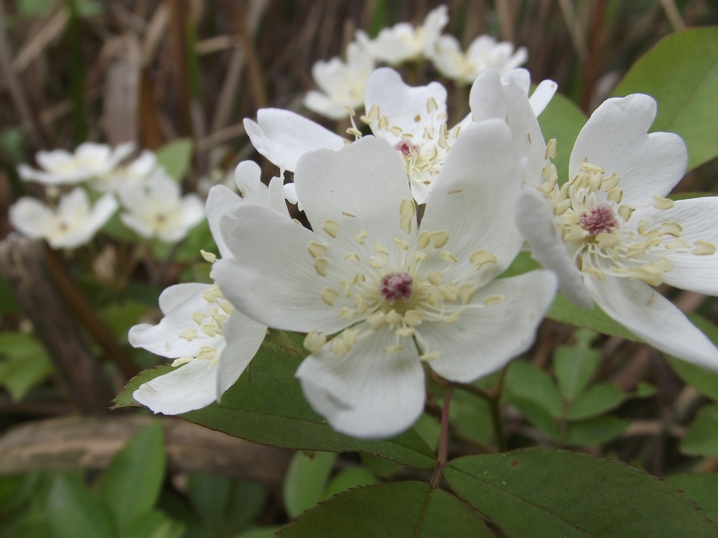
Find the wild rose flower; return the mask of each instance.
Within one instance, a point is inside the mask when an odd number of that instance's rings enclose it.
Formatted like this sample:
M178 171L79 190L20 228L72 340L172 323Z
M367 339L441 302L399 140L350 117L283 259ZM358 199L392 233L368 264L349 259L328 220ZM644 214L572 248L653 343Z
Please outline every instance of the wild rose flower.
M212 269L223 293L240 311L273 328L307 333L304 346L312 352L296 372L309 403L337 430L358 437L386 437L407 429L423 413L425 392L423 361L444 378L466 383L496 370L530 346L536 329L555 292L555 278L549 271L536 271L513 278L495 279L511 262L524 243L512 220L514 201L521 187L510 132L503 121L489 121L469 127L456 142L435 183L419 225L402 158L386 141L367 136L337 151L319 150L301 156L295 174L296 192L314 232L268 208L246 204L236 208L221 220L221 237L235 258L219 260Z
M89 242L95 234L109 219L118 207L118 203L110 193L104 196L91 206L86 193L83 189L78 187L68 194L61 197L56 208L51 208L38 200L30 197L22 197L9 209L9 218L13 227L25 236L33 238L44 238L52 248L75 248Z
M134 150L134 144L130 143L121 144L113 149L104 144L87 142L79 145L73 153L60 149L49 151L41 151L36 154L36 161L42 170L37 170L25 164L18 165L18 172L21 178L27 181L34 181L48 185L75 184L107 174L112 170Z
M350 43L347 47L347 59L346 63L336 56L327 62L321 61L316 62L312 68L312 75L321 92L310 90L305 99L304 103L307 108L325 117L337 120L348 116L347 107L358 110L363 104L364 90L367 79L375 66L373 58L360 46L355 43Z
M119 217L125 225L145 238L156 238L167 243L174 243L183 239L189 232L194 227L204 219L204 211L201 200L196 194L191 194L181 197L180 185L170 177L163 169L159 168L145 181L120 190L119 195L124 211Z
M712 197L673 201L665 198L682 177L687 163L687 149L679 136L666 132L647 133L656 115L656 103L650 96L635 94L627 97L608 99L595 111L579 134L571 154L569 181L559 188L554 166L544 168L544 182L539 189L528 189L520 196L517 215L519 227L532 245L534 256L546 267L557 272L563 293L582 306L591 306L591 298L608 314L650 344L667 353L718 371L718 349L673 304L651 287L663 283L704 294L718 295L718 198Z

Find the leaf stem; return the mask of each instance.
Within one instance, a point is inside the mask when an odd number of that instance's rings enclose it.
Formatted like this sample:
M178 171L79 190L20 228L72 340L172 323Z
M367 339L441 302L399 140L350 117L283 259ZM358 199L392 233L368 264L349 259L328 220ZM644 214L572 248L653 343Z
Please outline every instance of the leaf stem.
M444 401L441 414L441 431L438 450L437 461L437 467L431 481L431 488L436 489L440 481L443 469L447 462L448 435L450 427L449 422L449 410L451 397L453 392L454 386L450 383L446 389L444 396Z

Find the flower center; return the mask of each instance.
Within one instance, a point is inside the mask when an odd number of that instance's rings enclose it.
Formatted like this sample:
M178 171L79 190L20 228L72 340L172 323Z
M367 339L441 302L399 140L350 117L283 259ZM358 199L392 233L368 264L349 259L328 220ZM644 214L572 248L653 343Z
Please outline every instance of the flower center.
M406 140L402 140L396 144L394 148L401 153L406 159L410 154L418 152L418 146Z
M413 278L407 273L391 273L383 277L381 281L380 293L383 299L390 304L393 304L398 298L407 303L413 292Z
M604 233L610 233L619 225L610 206L606 204L602 204L597 206L586 212L581 213L579 217L579 223L588 233L594 236Z

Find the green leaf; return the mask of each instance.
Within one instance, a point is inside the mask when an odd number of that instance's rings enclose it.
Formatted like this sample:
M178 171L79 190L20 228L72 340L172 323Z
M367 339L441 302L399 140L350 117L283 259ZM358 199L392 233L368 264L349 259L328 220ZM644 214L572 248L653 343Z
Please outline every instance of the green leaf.
M34 336L20 333L2 333L0 337L0 353L7 359L0 361L0 386L5 386L13 400L17 401L22 399L31 388L41 383L49 377L53 370L53 366L47 355L43 346Z
M324 492L324 498L328 498L341 492L354 488L364 486L369 486L377 483L377 480L371 472L364 468L358 467L345 469L339 473L329 481Z
M440 489L432 490L427 483L407 481L383 484L350 490L321 503L316 507L302 514L276 534L282 538L307 538L361 538L383 536L397 538L494 538L481 517L459 499Z
M681 442L681 449L685 454L692 455L709 456L718 457L718 404L711 404L702 407L698 412L696 418L688 428Z
M181 138L170 142L157 150L156 154L157 164L165 169L168 174L177 181L181 181L187 172L191 161L193 150L193 144L190 138Z
M703 394L714 400L718 401L718 373L704 369L696 365L671 357L667 357L668 361L674 370L684 382L690 385ZM716 345L718 345L718 328L712 323L703 317L692 313L688 318Z
M161 365L152 369L146 370L131 379L117 396L114 401L113 409L130 406L139 406L140 404L133 398L132 394L144 383L148 382L161 375L171 372L174 368L169 365Z
M718 529L710 523L688 498L649 474L620 463L573 452L530 448L507 453L464 457L453 461L445 468L444 475L455 493L493 521L502 531L501 536L544 538L604 537L629 538L648 535L652 538L685 537L715 537Z
M118 302L112 303L100 311L100 315L113 332L123 343L128 344L127 334L130 328L139 322L139 321L149 310L148 306L144 304L130 300L120 303Z
M574 332L575 346L559 346L555 351L553 357L554 372L556 376L559 390L564 399L571 402L583 391L594 374L600 360L601 352L590 347L591 342L595 339L597 333L585 329L581 329Z
M436 450L438 446L441 433L441 426L438 420L434 417L426 413L424 413L417 421L414 425L414 428L424 441L434 450Z
M188 493L196 512L204 523L208 525L216 525L224 521L225 516L232 492L232 484L231 480L225 477L204 473L190 473L188 480Z
M534 401L514 396L510 400L511 404L515 406L525 418L535 426L550 439L554 441L558 440L559 432L556 421L544 407Z
M271 526L267 527L259 527L250 529L243 532L235 536L234 538L274 538L277 531L281 529L281 526Z
M506 397L509 401L516 399L529 400L543 408L555 419L560 418L563 414L563 402L550 376L541 369L526 361L516 360L511 363L506 374L504 389Z
M302 358L269 347L265 345L259 351L250 365L237 382L224 394L220 404L215 403L203 409L186 413L184 418L207 427L255 442L288 448L335 452L362 452L387 458L408 466L427 469L435 465L434 453L413 429L391 439L381 440L359 440L335 432L326 422L309 407L294 374ZM127 386L118 399L127 392Z
M403 467L402 466L393 461L368 454L362 453L360 456L364 466L377 476L384 478L390 477Z
M47 500L47 518L56 538L75 538L82 537L105 538L113 538L114 534L112 520L107 508L99 501L91 493L78 478L62 474L57 476Z
M718 28L699 28L670 34L636 62L615 91L615 95L623 96L633 93L645 93L654 97L658 103L657 116L651 131L668 131L678 133L687 145L689 158L688 171L718 155L718 107L715 102L718 91Z
M166 461L162 423L158 419L134 435L120 451L115 454L100 484L100 497L110 509L120 530L125 529L136 519L153 508L158 499L164 478Z
M574 423L570 425L563 440L564 444L572 446L581 446L579 447L599 445L610 441L623 433L630 423L630 421L618 418L614 416L604 416Z
M667 483L685 492L691 499L695 501L708 517L714 522L718 522L718 473L694 473L674 475L664 479Z
M120 532L120 538L179 538L183 535L185 528L182 523L171 519L160 510L152 510L144 513L133 521L128 527Z
M586 122L586 117L580 109L570 100L558 92L538 118L546 142L555 138L557 142L557 155L553 162L557 169L559 185L569 180L568 165L571 151L578 134Z
M591 310L578 307L569 301L563 295L558 294L553 304L546 315L549 318L566 324L590 329L600 333L625 339L638 342L642 341L621 325L606 314L596 305Z
M574 402L569 409L567 417L570 420L581 420L591 418L602 414L620 405L627 397L614 383L608 382L603 382L590 387L587 391L581 394Z
M493 439L493 427L491 419L489 403L482 398L466 391L458 390L453 393L449 412L450 418L450 422L460 433L477 441L487 446L491 444Z
M315 505L323 498L326 484L337 456L335 453L323 452L316 452L311 455L306 455L301 452L297 452L291 462L284 483L284 501L285 507L290 517L295 517Z
M655 387L649 383L644 381L638 383L636 390L636 396L639 398L646 398L651 397L655 395L657 391Z

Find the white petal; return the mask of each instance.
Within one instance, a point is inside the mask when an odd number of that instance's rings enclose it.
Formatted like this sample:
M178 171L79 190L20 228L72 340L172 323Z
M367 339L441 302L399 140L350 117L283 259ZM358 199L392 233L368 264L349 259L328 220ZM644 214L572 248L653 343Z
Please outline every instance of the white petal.
M425 395L424 374L415 345L407 337L404 350L397 353L387 353L384 348L394 344L395 335L386 329L375 332L370 332L342 357L336 356L331 350L331 344L327 344L304 360L297 371L296 376L300 380L305 396L316 412L322 415L335 430L359 438L377 438L393 436L409 428L423 412Z
M256 322L235 309L223 326L223 333L227 341L227 346L222 350L217 367L216 388L216 397L218 402L227 389L235 383L257 352L265 337L267 327Z
M106 194L98 200L92 208L89 226L93 230L93 234L108 221L111 216L115 213L119 206L118 202L112 194Z
M393 242L393 237L400 232L400 208L402 200L411 198L404 163L399 154L384 140L368 136L342 148L340 151L320 150L306 154L299 160L294 179L298 197L314 230L320 235L323 220L330 219L340 224L342 237L352 237L365 228L375 241L381 242L385 247Z
M586 161L604 168L607 176L616 172L621 178L619 186L624 192L623 204L653 203L652 195L666 196L683 176L687 163L687 150L681 138L673 133L658 132L647 134L656 114L656 104L652 97L641 94L633 94L623 98L608 99L597 108L579 134L570 157L570 178L578 174L580 162Z
M230 257L231 253L223 240L220 230L220 223L222 218L236 207L241 204L241 198L230 189L223 185L215 185L210 189L205 206L205 212L212 235L222 257Z
M53 225L54 216L52 210L47 206L35 198L27 197L22 197L13 205L9 208L9 220L13 227L22 234L28 237L33 238L43 237L48 233L49 227Z
M193 297L197 296L205 290L210 288L213 285L202 283L183 283L170 286L162 291L158 300L158 304L162 313L166 315L186 301Z
M647 284L634 279L605 277L601 280L586 275L586 285L594 300L609 315L645 341L660 350L702 367L718 371L718 350L702 332L693 325L673 304Z
M129 213L120 213L120 219L123 224L144 238L152 238L154 231L150 225L145 221Z
M258 164L252 161L244 161L239 163L235 169L234 176L238 190L244 201L260 205L269 205L269 195L267 187L261 182L261 170Z
M208 368L210 361L200 360L195 360L141 385L133 394L134 399L154 412L169 415L176 415L205 407L209 405L215 400L217 367Z
M529 99L530 104L534 114L538 117L543 111L549 103L557 90L558 86L553 80L543 80L536 88Z
M531 245L533 257L557 275L561 292L570 300L582 308L591 308L593 304L583 282L583 277L569 255L565 245L556 226L553 213L545 197L533 188L527 187L519 196L516 207L516 220L518 228Z
M242 205L231 215L224 218L221 223L222 237L235 258L219 260L213 267L215 278L225 296L239 309L254 319L270 327L300 332L315 330L329 334L345 328L348 322L338 316L338 309L328 307L320 297L321 290L326 286L339 285L338 281L319 276L313 265L313 259L305 248L310 241L321 241L317 235L298 224L263 206Z
M61 215L69 217L79 215L86 215L89 211L89 201L86 192L80 187L74 189L69 193L62 196L58 202L57 213Z
M275 176L270 181L268 187L269 198L268 203L271 208L283 215L289 216L287 206L285 200L285 191L283 183L284 181L282 177Z
M294 171L299 157L309 151L322 148L337 150L344 146L344 139L312 121L290 111L269 108L258 110L257 123L248 119L244 120L245 128L250 139L257 151L282 170Z
M324 94L314 90L310 90L305 97L303 103L306 107L308 109L330 119L337 120L346 118L350 115L344 105L337 103Z
M454 143L432 188L420 228L430 232L443 229L449 232L450 238L445 248L461 259L466 259L474 251L482 249L494 254L499 260L497 270L507 267L520 250L523 240L513 220L514 204L521 187L510 130L502 120L490 120L468 126Z
M417 332L428 345L428 351L441 351L441 356L429 362L430 367L444 378L459 382L470 382L499 369L514 357L527 350L534 342L536 330L553 299L556 289L556 278L550 271L536 270L519 276L495 280L475 294L471 304L480 305L490 296L500 296L504 299L481 308L465 308L457 322L448 325L441 323L425 323L416 328Z

